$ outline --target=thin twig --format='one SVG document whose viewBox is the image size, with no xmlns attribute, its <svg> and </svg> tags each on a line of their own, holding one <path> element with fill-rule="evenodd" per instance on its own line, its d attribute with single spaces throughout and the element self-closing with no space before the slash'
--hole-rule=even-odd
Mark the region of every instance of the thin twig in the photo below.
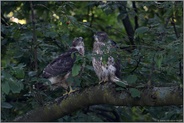
<svg viewBox="0 0 184 123">
<path fill-rule="evenodd" d="M 154 47 L 143 45 L 136 45 L 138 47 L 149 49 L 152 49 L 158 51 L 156 50 L 160 50 L 160 51 L 165 49 L 160 47 L 156 46 L 158 47 Z M 122 46 L 118 48 L 122 49 L 126 49 L 124 50 L 129 49 L 130 51 L 131 47 L 131 46 L 135 46 L 135 45 L 120 45 Z M 163 47 L 164 47 L 164 46 L 163 45 Z"/>
<path fill-rule="evenodd" d="M 46 6 L 42 4 L 37 4 L 33 6 L 37 7 L 35 6 L 43 7 L 50 11 L 54 14 L 55 14 L 55 12 L 51 10 Z M 65 13 L 62 11 L 61 11 L 61 12 Z"/>
<path fill-rule="evenodd" d="M 182 65 L 182 61 L 183 60 L 179 59 L 179 77 L 180 75 L 182 82 L 183 80 L 183 76 L 182 72 L 183 70 Z M 176 26 L 174 21 L 174 17 L 172 17 L 172 19 L 171 23 L 173 26 L 176 37 L 178 39 L 180 36 L 177 31 Z"/>
<path fill-rule="evenodd" d="M 129 73 L 133 73 L 138 67 L 140 63 L 142 58 L 144 57 L 140 56 L 137 62 L 136 67 Z"/>
<path fill-rule="evenodd" d="M 92 12 L 93 10 L 91 7 L 92 17 L 91 15 L 90 26 L 88 27 L 92 27 L 92 25 L 94 18 L 94 13 Z"/>
<path fill-rule="evenodd" d="M 34 68 L 36 72 L 38 67 L 37 58 L 37 46 L 35 46 L 35 45 L 37 41 L 36 33 L 35 20 L 35 16 L 34 11 L 33 4 L 34 3 L 30 2 L 31 13 L 32 23 L 33 31 L 32 29 L 33 37 L 32 44 L 33 44 L 32 48 L 34 56 Z"/>
<path fill-rule="evenodd" d="M 173 26 L 176 37 L 179 38 L 179 35 L 176 29 L 175 22 L 174 21 L 174 17 L 172 17 L 172 19 L 171 23 Z"/>
</svg>

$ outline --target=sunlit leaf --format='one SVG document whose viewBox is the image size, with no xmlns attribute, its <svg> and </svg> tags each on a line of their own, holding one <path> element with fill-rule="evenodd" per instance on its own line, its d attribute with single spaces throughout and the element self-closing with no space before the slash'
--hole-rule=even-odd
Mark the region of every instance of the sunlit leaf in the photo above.
<svg viewBox="0 0 184 123">
<path fill-rule="evenodd" d="M 95 69 L 91 66 L 87 65 L 84 67 L 86 68 L 93 71 Z"/>
</svg>

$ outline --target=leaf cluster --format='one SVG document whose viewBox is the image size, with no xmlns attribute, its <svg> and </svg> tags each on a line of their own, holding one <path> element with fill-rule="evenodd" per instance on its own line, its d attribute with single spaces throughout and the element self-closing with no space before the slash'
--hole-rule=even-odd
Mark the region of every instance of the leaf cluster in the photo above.
<svg viewBox="0 0 184 123">
<path fill-rule="evenodd" d="M 2 9 L 1 14 L 1 66 L 1 91 L 2 121 L 12 121 L 15 117 L 24 113 L 52 100 L 65 91 L 61 89 L 53 91 L 40 87 L 36 90 L 32 88 L 35 83 L 45 83 L 49 81 L 40 77 L 45 66 L 51 61 L 59 55 L 69 49 L 75 37 L 83 37 L 85 45 L 85 56 L 76 55 L 76 61 L 72 69 L 72 73 L 68 80 L 74 84 L 75 88 L 81 89 L 98 84 L 98 79 L 92 67 L 92 57 L 102 57 L 97 55 L 92 54 L 93 42 L 93 34 L 97 31 L 105 31 L 109 36 L 109 38 L 115 41 L 117 45 L 117 49 L 111 49 L 112 52 L 102 55 L 104 64 L 110 54 L 116 59 L 120 59 L 121 65 L 121 79 L 127 81 L 130 86 L 141 87 L 151 82 L 151 85 L 156 86 L 177 84 L 182 85 L 183 79 L 183 25 L 182 1 L 160 1 L 162 2 L 151 1 L 147 2 L 135 1 L 136 8 L 132 6 L 132 2 L 118 1 L 120 2 L 109 1 L 105 2 L 91 1 L 78 2 L 62 1 L 38 1 L 30 2 L 26 1 L 2 1 L 1 4 Z M 57 120 L 60 121 L 96 121 L 148 121 L 175 120 L 180 120 L 182 116 L 181 107 L 128 107 L 99 105 L 99 107 L 89 107 Z M 130 44 L 129 36 L 122 22 L 128 17 L 133 28 L 134 33 L 133 37 L 134 45 Z M 129 92 L 136 99 L 140 97 L 139 90 L 132 88 Z M 117 83 L 116 91 L 122 91 L 125 87 L 121 83 Z M 31 14 L 31 8 L 34 11 L 34 18 Z M 15 21 L 11 21 L 13 16 Z M 32 2 L 33 7 L 30 7 Z M 25 24 L 20 23 L 25 21 Z M 17 18 L 19 21 L 15 22 Z M 137 20 L 138 26 L 136 24 Z"/>
</svg>

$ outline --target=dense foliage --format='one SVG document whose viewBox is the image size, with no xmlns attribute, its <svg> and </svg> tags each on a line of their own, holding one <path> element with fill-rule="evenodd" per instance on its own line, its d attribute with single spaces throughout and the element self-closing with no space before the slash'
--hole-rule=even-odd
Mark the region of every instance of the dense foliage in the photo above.
<svg viewBox="0 0 184 123">
<path fill-rule="evenodd" d="M 183 79 L 183 54 L 182 50 L 183 46 L 183 5 L 182 1 L 156 2 L 66 2 L 60 1 L 34 2 L 8 2 L 2 1 L 1 4 L 1 82 L 1 121 L 12 121 L 15 117 L 46 103 L 61 95 L 64 91 L 60 89 L 53 91 L 38 89 L 33 89 L 33 85 L 38 82 L 43 83 L 48 81 L 40 77 L 43 69 L 51 60 L 68 49 L 71 45 L 73 38 L 81 36 L 84 38 L 85 46 L 85 57 L 77 57 L 77 60 L 72 71 L 73 76 L 69 77 L 69 81 L 74 83 L 78 89 L 82 89 L 98 83 L 98 79 L 93 69 L 91 61 L 93 41 L 93 34 L 97 31 L 106 31 L 110 38 L 116 42 L 119 48 L 113 52 L 121 58 L 121 69 L 122 79 L 127 80 L 128 83 L 135 86 L 153 85 L 154 86 L 163 86 L 182 85 Z M 128 107 L 104 105 L 99 105 L 85 108 L 57 120 L 58 121 L 135 121 L 182 121 L 182 107 L 173 106 L 153 107 L 136 107 L 132 106 Z M 79 72 L 79 65 L 83 65 L 84 69 L 78 76 L 74 76 Z M 137 89 L 131 91 L 132 96 L 137 97 Z"/>
</svg>

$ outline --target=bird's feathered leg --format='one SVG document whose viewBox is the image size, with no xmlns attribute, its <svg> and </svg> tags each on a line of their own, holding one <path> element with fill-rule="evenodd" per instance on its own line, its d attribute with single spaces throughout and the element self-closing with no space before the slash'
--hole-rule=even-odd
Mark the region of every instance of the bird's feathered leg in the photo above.
<svg viewBox="0 0 184 123">
<path fill-rule="evenodd" d="M 66 82 L 62 82 L 61 84 L 64 89 L 65 89 L 65 94 L 64 92 L 63 97 L 64 95 L 68 95 L 68 87 L 69 87 L 67 82 L 65 81 Z M 68 86 L 66 86 L 64 88 L 64 84 Z"/>
<path fill-rule="evenodd" d="M 107 65 L 102 65 L 102 69 L 101 67 L 102 71 L 101 80 L 99 83 L 99 84 L 103 82 L 107 82 L 109 80 L 108 77 L 109 72 L 108 74 L 108 69 Z"/>
<path fill-rule="evenodd" d="M 65 80 L 69 77 L 70 73 L 69 71 L 64 77 L 60 76 L 50 78 L 49 80 L 51 81 L 52 85 L 51 86 L 51 90 L 54 90 L 60 87 L 61 87 L 66 91 L 63 95 L 69 94 L 68 93 L 68 91 L 67 91 L 69 87 L 69 85 L 67 81 Z"/>
<path fill-rule="evenodd" d="M 67 85 L 66 93 L 62 94 L 65 95 L 67 94 L 68 95 L 76 91 L 77 91 L 77 89 L 73 90 L 75 89 L 72 89 L 72 86 L 70 82 L 66 82 L 68 86 Z M 67 79 L 69 77 L 70 73 L 69 71 L 69 73 L 65 75 L 65 79 Z"/>
<path fill-rule="evenodd" d="M 112 82 L 121 82 L 126 85 L 127 85 L 129 84 L 125 81 L 120 80 L 120 78 L 118 78 L 115 74 L 115 73 L 117 70 L 115 66 L 114 65 L 114 60 L 110 55 L 108 62 L 108 67 L 109 77 Z"/>
</svg>

